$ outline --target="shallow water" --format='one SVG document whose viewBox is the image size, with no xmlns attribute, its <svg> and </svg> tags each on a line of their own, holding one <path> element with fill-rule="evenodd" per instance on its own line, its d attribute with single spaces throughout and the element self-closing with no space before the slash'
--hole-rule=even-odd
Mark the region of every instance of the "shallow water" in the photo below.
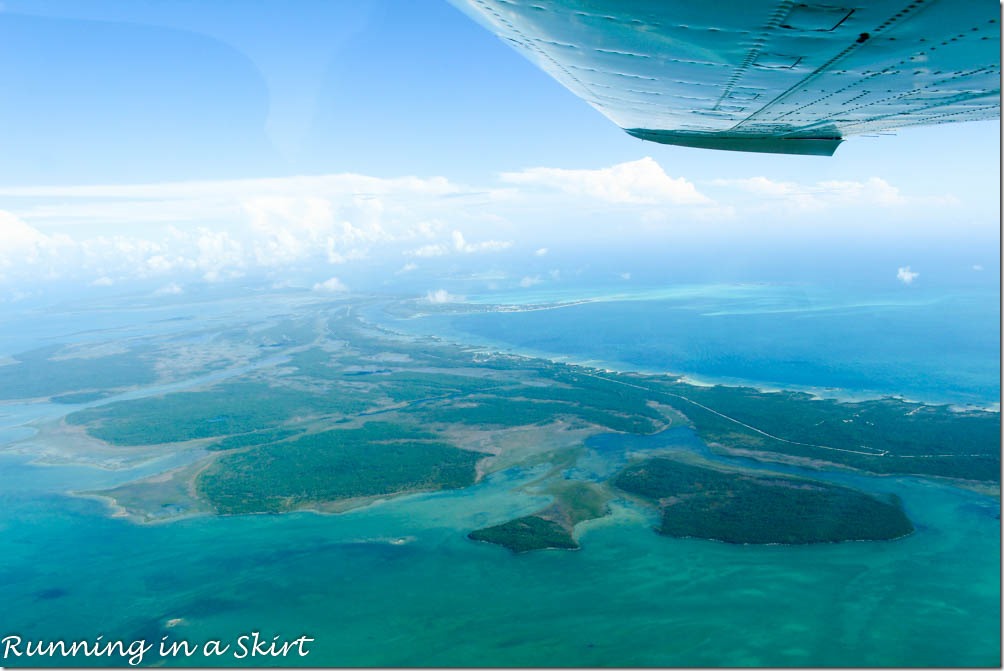
<svg viewBox="0 0 1004 671">
<path fill-rule="evenodd" d="M 578 527 L 582 550 L 514 555 L 501 548 L 466 540 L 468 530 L 534 511 L 545 499 L 512 494 L 511 487 L 532 474 L 506 471 L 469 490 L 408 497 L 337 516 L 306 514 L 193 519 L 147 527 L 103 516 L 100 503 L 54 495 L 7 495 L 0 520 L 4 548 L 2 569 L 6 603 L 0 628 L 28 637 L 104 637 L 232 641 L 253 630 L 290 639 L 306 634 L 316 639 L 307 657 L 283 662 L 319 665 L 849 665 L 997 665 L 999 646 L 999 524 L 994 501 L 980 495 L 910 479 L 883 480 L 881 489 L 898 492 L 918 531 L 901 541 L 810 546 L 741 546 L 657 536 L 651 529 L 655 519 L 636 509 L 618 504 L 613 516 Z M 61 487 L 61 469 L 40 469 L 3 460 L 4 473 Z M 220 664 L 252 661 L 220 658 Z"/>
<path fill-rule="evenodd" d="M 578 526 L 578 552 L 550 551 L 515 555 L 500 547 L 467 540 L 469 531 L 537 511 L 550 501 L 519 488 L 547 470 L 509 469 L 465 490 L 408 496 L 339 515 L 298 514 L 191 518 L 166 524 L 140 525 L 110 516 L 103 502 L 65 495 L 65 491 L 107 488 L 167 467 L 167 462 L 114 471 L 78 466 L 33 466 L 24 455 L 0 453 L 0 635 L 17 634 L 26 639 L 88 639 L 220 641 L 232 649 L 219 658 L 148 656 L 143 662 L 179 665 L 440 666 L 999 666 L 1000 662 L 1000 503 L 991 497 L 916 478 L 867 476 L 841 472 L 812 475 L 868 491 L 898 494 L 917 532 L 897 541 L 800 546 L 746 546 L 657 536 L 653 512 L 622 501 L 613 504 L 613 515 Z M 674 428 L 654 436 L 601 435 L 588 440 L 586 456 L 574 467 L 578 476 L 604 478 L 632 456 L 669 447 L 752 468 L 755 461 L 712 456 L 688 428 Z M 306 657 L 234 659 L 237 637 L 254 632 L 288 641 L 303 635 L 315 638 Z M 55 418 L 73 406 L 6 404 L 0 439 L 23 439 L 25 422 Z M 601 355 L 575 349 L 588 339 L 574 330 L 576 307 L 537 315 L 573 315 L 562 332 L 566 355 Z M 641 313 L 610 303 L 608 326 L 619 309 L 625 325 Z M 73 664 L 125 664 L 124 659 L 76 658 Z M 463 318 L 506 321 L 510 315 Z M 776 467 L 784 472 L 807 474 L 795 467 Z M 4 659 L 5 667 L 26 661 Z"/>
</svg>

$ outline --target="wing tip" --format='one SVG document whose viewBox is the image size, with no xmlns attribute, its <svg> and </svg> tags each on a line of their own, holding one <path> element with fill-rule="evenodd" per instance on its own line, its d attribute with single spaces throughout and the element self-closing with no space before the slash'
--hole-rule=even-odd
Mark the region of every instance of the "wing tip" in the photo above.
<svg viewBox="0 0 1004 671">
<path fill-rule="evenodd" d="M 748 152 L 799 155 L 832 156 L 844 139 L 838 136 L 807 137 L 803 136 L 772 137 L 722 134 L 718 133 L 699 133 L 664 130 L 638 129 L 624 129 L 628 134 L 643 140 L 666 144 L 696 148 Z"/>
</svg>

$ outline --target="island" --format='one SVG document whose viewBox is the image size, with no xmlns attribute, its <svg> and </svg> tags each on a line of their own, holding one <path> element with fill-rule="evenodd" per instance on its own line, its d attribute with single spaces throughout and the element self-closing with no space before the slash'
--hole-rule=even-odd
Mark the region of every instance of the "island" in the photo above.
<svg viewBox="0 0 1004 671">
<path fill-rule="evenodd" d="M 172 467 L 110 489 L 77 493 L 102 498 L 119 515 L 139 523 L 165 522 L 193 515 L 279 514 L 302 510 L 337 513 L 393 497 L 476 486 L 495 473 L 519 468 L 535 474 L 515 487 L 546 499 L 541 508 L 467 532 L 469 538 L 521 552 L 578 548 L 584 522 L 609 515 L 611 501 L 631 501 L 657 515 L 659 534 L 748 544 L 894 540 L 912 532 L 908 515 L 899 502 L 826 481 L 831 472 L 850 472 L 861 476 L 916 475 L 999 495 L 1000 413 L 886 398 L 855 402 L 732 386 L 701 386 L 674 375 L 616 371 L 496 351 L 393 331 L 364 317 L 380 299 L 358 299 L 308 305 L 217 333 L 193 355 L 185 333 L 160 339 L 46 347 L 21 354 L 3 367 L 9 395 L 73 404 L 65 417 L 44 426 L 25 450 L 43 444 L 53 464 L 88 460 L 110 468 L 162 459 Z M 615 436 L 623 448 L 615 454 L 598 445 L 600 436 Z M 36 382 L 18 387 L 21 377 L 30 371 Z M 114 371 L 101 385 L 100 369 Z"/>
<path fill-rule="evenodd" d="M 850 488 L 813 480 L 773 474 L 756 474 L 725 470 L 710 465 L 663 457 L 640 461 L 623 470 L 614 480 L 614 486 L 657 507 L 661 517 L 657 532 L 669 536 L 699 538 L 742 544 L 802 544 L 859 540 L 890 540 L 909 535 L 914 529 L 897 499 L 882 500 Z"/>
</svg>

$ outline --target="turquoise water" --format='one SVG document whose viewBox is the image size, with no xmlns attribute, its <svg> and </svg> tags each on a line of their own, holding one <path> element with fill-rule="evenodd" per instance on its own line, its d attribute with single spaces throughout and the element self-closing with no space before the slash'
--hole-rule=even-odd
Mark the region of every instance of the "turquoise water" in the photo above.
<svg viewBox="0 0 1004 671">
<path fill-rule="evenodd" d="M 612 517 L 580 526 L 581 551 L 513 555 L 500 548 L 465 540 L 464 531 L 535 510 L 541 502 L 509 491 L 526 473 L 506 472 L 466 491 L 409 497 L 340 516 L 306 514 L 193 519 L 165 525 L 141 526 L 103 516 L 99 502 L 6 490 L 2 516 L 5 604 L 0 629 L 27 637 L 116 637 L 128 640 L 232 640 L 253 630 L 290 639 L 306 634 L 316 639 L 307 657 L 282 662 L 318 665 L 796 665 L 993 666 L 999 664 L 999 523 L 994 500 L 957 489 L 909 479 L 881 480 L 881 489 L 898 493 L 919 530 L 910 537 L 892 542 L 804 546 L 740 546 L 656 536 L 645 513 L 619 505 Z M 43 480 L 53 492 L 78 479 L 67 469 L 41 469 L 3 460 L 5 478 Z M 92 486 L 112 476 L 90 474 L 83 478 Z"/>
<path fill-rule="evenodd" d="M 340 515 L 299 514 L 187 519 L 167 524 L 139 525 L 109 515 L 104 503 L 64 492 L 111 487 L 165 467 L 154 463 L 126 471 L 31 465 L 23 455 L 0 453 L 0 634 L 39 638 L 220 641 L 234 645 L 237 637 L 257 630 L 267 639 L 315 638 L 306 657 L 251 659 L 147 656 L 145 663 L 176 665 L 454 666 L 1000 666 L 1000 512 L 998 499 L 930 481 L 840 473 L 824 475 L 836 483 L 900 496 L 917 532 L 901 540 L 809 546 L 745 546 L 657 536 L 651 512 L 619 501 L 611 516 L 576 527 L 581 550 L 512 554 L 503 548 L 467 540 L 468 531 L 534 512 L 549 500 L 517 489 L 540 473 L 511 468 L 465 490 L 400 498 Z M 531 345 L 578 359 L 624 359 L 612 342 L 634 343 L 634 365 L 651 370 L 677 361 L 657 354 L 695 337 L 702 319 L 723 307 L 663 296 L 661 309 L 643 300 L 615 301 L 547 311 L 417 319 L 393 324 L 453 337 L 483 338 L 529 348 L 530 339 L 558 333 L 553 341 Z M 599 435 L 587 441 L 588 454 L 575 465 L 577 477 L 604 477 L 630 456 L 668 447 L 712 456 L 687 428 L 675 428 L 654 436 Z M 803 330 L 761 343 L 764 358 L 803 339 L 804 362 L 830 384 L 822 353 L 833 340 L 815 341 L 820 313 L 827 313 L 830 329 L 846 329 L 864 313 L 856 307 L 835 318 L 833 311 L 783 312 L 780 324 Z M 68 411 L 43 404 L 7 405 L 1 441 L 24 439 L 24 422 Z M 740 342 L 733 360 L 749 376 L 773 368 Z M 882 378 L 886 385 L 934 374 L 939 365 L 915 360 L 913 369 Z M 837 350 L 831 367 L 841 375 L 861 375 L 868 370 Z M 970 381 L 960 381 L 960 398 L 987 404 L 994 388 L 990 382 L 970 393 Z M 724 360 L 727 330 L 708 342 L 705 361 Z M 990 363 L 980 349 L 968 353 L 978 380 Z M 933 324 L 920 303 L 893 311 Z M 123 659 L 77 659 L 73 664 L 124 664 Z M 921 396 L 924 387 L 905 385 L 898 393 Z M 604 314 L 597 328 L 583 332 L 579 327 Z M 887 325 L 890 318 L 876 307 L 872 318 Z M 462 330 L 475 322 L 488 336 Z M 22 664 L 24 658 L 2 660 L 4 667 Z M 687 325 L 669 329 L 669 316 Z"/>
</svg>

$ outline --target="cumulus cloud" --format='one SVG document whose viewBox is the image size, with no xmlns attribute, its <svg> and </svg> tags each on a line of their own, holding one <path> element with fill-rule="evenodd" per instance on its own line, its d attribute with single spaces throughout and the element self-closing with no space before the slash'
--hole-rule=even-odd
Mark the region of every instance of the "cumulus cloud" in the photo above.
<svg viewBox="0 0 1004 671">
<path fill-rule="evenodd" d="M 720 234 L 726 227 L 771 225 L 777 212 L 797 214 L 828 208 L 898 208 L 921 201 L 879 178 L 856 181 L 833 180 L 807 184 L 758 177 L 700 183 L 714 201 L 684 177 L 670 177 L 654 159 L 648 158 L 599 169 L 581 170 L 542 167 L 503 174 L 496 184 L 465 186 L 441 177 L 381 178 L 349 174 L 280 178 L 123 185 L 0 187 L 0 237 L 0 280 L 5 290 L 39 288 L 45 280 L 78 279 L 81 286 L 129 286 L 130 280 L 145 279 L 191 287 L 193 282 L 217 282 L 237 277 L 263 275 L 270 281 L 292 269 L 328 276 L 335 266 L 358 265 L 336 272 L 344 278 L 363 262 L 388 261 L 406 274 L 421 264 L 430 268 L 457 257 L 500 252 L 517 245 L 536 257 L 549 257 L 548 244 L 571 239 L 602 243 L 618 238 Z M 835 211 L 841 226 L 866 219 L 847 209 Z M 821 227 L 824 217 L 787 218 L 804 227 Z M 598 208 L 576 208 L 579 203 L 601 204 Z M 747 216 L 758 211 L 767 219 Z"/>
<path fill-rule="evenodd" d="M 544 187 L 573 195 L 594 198 L 611 203 L 697 205 L 711 204 L 711 200 L 699 192 L 694 184 L 683 178 L 670 178 L 653 158 L 646 157 L 637 161 L 622 163 L 606 168 L 589 170 L 536 167 L 517 172 L 502 173 L 501 180 L 509 184 Z"/>
<path fill-rule="evenodd" d="M 427 292 L 425 300 L 431 303 L 436 304 L 455 303 L 463 301 L 463 297 L 451 294 L 444 289 L 438 289 L 434 291 L 431 290 Z"/>
<path fill-rule="evenodd" d="M 102 276 L 89 283 L 93 286 L 100 287 L 112 286 L 115 282 L 107 276 Z"/>
<path fill-rule="evenodd" d="M 313 264 L 344 264 L 368 258 L 374 246 L 383 252 L 398 253 L 408 241 L 425 240 L 429 243 L 418 255 L 485 252 L 505 248 L 511 243 L 492 240 L 471 243 L 451 232 L 455 229 L 441 219 L 474 220 L 459 205 L 469 190 L 441 177 L 387 179 L 349 174 L 326 176 L 123 185 L 0 187 L 0 196 L 31 204 L 16 212 L 0 211 L 0 280 L 82 277 L 89 282 L 99 277 L 144 278 L 183 273 L 196 275 L 209 282 L 242 276 L 255 269 L 268 272 L 289 267 L 303 268 Z M 45 232 L 55 227 L 70 234 Z"/>
<path fill-rule="evenodd" d="M 454 230 L 451 235 L 451 243 L 442 243 L 426 245 L 405 252 L 408 256 L 423 257 L 436 257 L 454 253 L 469 254 L 485 252 L 495 252 L 507 249 L 513 245 L 511 241 L 488 240 L 475 243 L 468 242 L 462 232 Z"/>
<path fill-rule="evenodd" d="M 920 274 L 911 270 L 910 266 L 898 268 L 897 275 L 898 280 L 905 284 L 911 284 Z"/>
<path fill-rule="evenodd" d="M 66 260 L 66 256 L 75 252 L 77 246 L 71 238 L 64 234 L 46 234 L 29 224 L 21 218 L 8 211 L 0 210 L 0 271 L 18 265 L 40 265 L 57 266 Z"/>
<path fill-rule="evenodd" d="M 349 289 L 345 284 L 336 277 L 331 277 L 323 282 L 315 283 L 312 288 L 314 292 L 340 293 L 347 292 Z"/>
<path fill-rule="evenodd" d="M 509 248 L 512 243 L 508 241 L 489 240 L 476 243 L 470 243 L 466 241 L 463 235 L 460 231 L 455 230 L 452 234 L 453 245 L 455 250 L 462 253 L 473 253 L 489 251 L 500 251 Z"/>
</svg>

